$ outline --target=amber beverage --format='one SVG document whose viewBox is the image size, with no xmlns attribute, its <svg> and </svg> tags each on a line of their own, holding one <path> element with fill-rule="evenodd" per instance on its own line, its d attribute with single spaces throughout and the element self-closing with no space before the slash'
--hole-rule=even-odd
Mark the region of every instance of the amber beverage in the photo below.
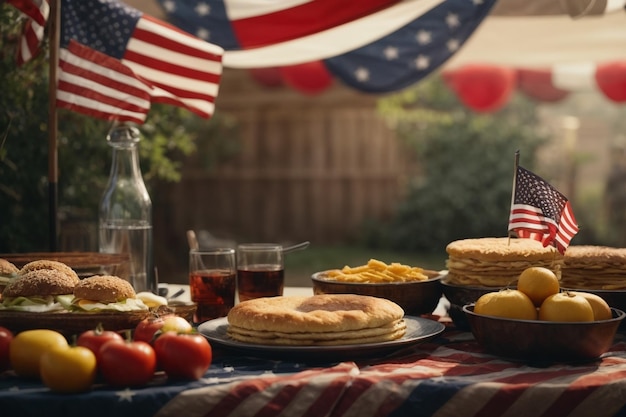
<svg viewBox="0 0 626 417">
<path fill-rule="evenodd" d="M 235 303 L 236 289 L 236 279 L 235 250 L 228 248 L 190 251 L 189 276 L 191 299 L 197 306 L 193 322 L 198 324 L 213 319 L 226 316 Z"/>
<path fill-rule="evenodd" d="M 243 269 L 238 269 L 237 273 L 239 301 L 244 301 L 255 298 L 264 297 L 279 296 L 283 294 L 284 286 L 284 269 L 274 265 L 253 265 Z"/>
<path fill-rule="evenodd" d="M 198 323 L 217 318 L 226 316 L 235 303 L 236 283 L 236 274 L 225 271 L 208 271 L 195 271 L 190 274 L 190 280 L 191 300 L 197 304 L 197 308 L 194 317 L 194 322 Z"/>
<path fill-rule="evenodd" d="M 284 273 L 283 250 L 281 245 L 273 243 L 250 243 L 237 245 L 237 257 L 237 281 L 239 301 L 246 301 L 255 298 L 273 296 L 279 296 L 283 294 L 284 282 Z"/>
</svg>

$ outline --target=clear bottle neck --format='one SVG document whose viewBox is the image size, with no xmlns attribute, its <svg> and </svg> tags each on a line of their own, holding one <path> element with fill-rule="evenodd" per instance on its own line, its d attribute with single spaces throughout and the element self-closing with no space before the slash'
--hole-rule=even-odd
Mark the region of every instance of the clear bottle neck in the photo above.
<svg viewBox="0 0 626 417">
<path fill-rule="evenodd" d="M 107 137 L 107 141 L 112 148 L 112 161 L 110 179 L 119 178 L 128 178 L 126 179 L 136 178 L 142 182 L 143 180 L 139 164 L 138 145 L 140 141 L 140 134 L 137 128 L 125 125 L 120 125 L 113 128 Z"/>
<path fill-rule="evenodd" d="M 108 184 L 102 198 L 100 210 L 100 220 L 116 223 L 130 221 L 142 221 L 148 224 L 151 222 L 151 201 L 144 182 L 139 164 L 138 145 L 140 138 L 139 130 L 131 126 L 125 125 L 120 125 L 113 128 L 107 137 L 107 141 L 112 148 L 112 162 Z"/>
</svg>

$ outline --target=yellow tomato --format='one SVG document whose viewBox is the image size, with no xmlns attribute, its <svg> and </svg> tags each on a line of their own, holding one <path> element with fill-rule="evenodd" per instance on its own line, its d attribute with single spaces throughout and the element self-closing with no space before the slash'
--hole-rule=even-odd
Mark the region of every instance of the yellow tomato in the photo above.
<svg viewBox="0 0 626 417">
<path fill-rule="evenodd" d="M 79 346 L 73 347 L 57 348 L 46 351 L 41 357 L 40 366 L 41 378 L 45 385 L 54 391 L 65 393 L 74 393 L 86 391 L 90 389 L 94 381 L 96 374 L 97 366 L 95 354 L 87 348 Z"/>
<path fill-rule="evenodd" d="M 537 319 L 537 310 L 530 298 L 521 291 L 512 289 L 506 289 L 495 292 L 487 293 L 479 298 L 476 303 L 473 311 L 478 314 L 514 319 L 533 320 Z"/>
<path fill-rule="evenodd" d="M 518 278 L 517 289 L 526 294 L 533 302 L 536 307 L 541 306 L 542 302 L 549 296 L 558 293 L 560 290 L 560 284 L 558 278 L 552 270 L 544 267 L 531 267 L 524 270 Z"/>
<path fill-rule="evenodd" d="M 589 322 L 594 320 L 594 312 L 589 302 L 583 297 L 570 292 L 561 292 L 550 296 L 543 302 L 539 310 L 539 319 L 542 320 L 558 322 Z"/>
<path fill-rule="evenodd" d="M 178 316 L 172 316 L 165 318 L 161 330 L 164 333 L 169 331 L 173 331 L 179 333 L 188 333 L 192 332 L 193 328 L 191 324 L 187 320 L 182 317 Z"/>
<path fill-rule="evenodd" d="M 55 331 L 42 329 L 24 331 L 16 335 L 11 342 L 10 347 L 10 362 L 12 367 L 19 376 L 30 378 L 36 378 L 40 377 L 40 358 L 45 352 L 49 350 L 68 347 L 67 341 L 63 335 Z"/>
</svg>

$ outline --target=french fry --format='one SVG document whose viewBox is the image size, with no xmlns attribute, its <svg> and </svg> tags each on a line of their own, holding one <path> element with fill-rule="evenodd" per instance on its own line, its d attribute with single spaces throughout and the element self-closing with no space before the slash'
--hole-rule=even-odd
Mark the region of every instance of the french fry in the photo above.
<svg viewBox="0 0 626 417">
<path fill-rule="evenodd" d="M 351 267 L 347 265 L 340 270 L 338 269 L 327 271 L 327 277 L 337 281 L 350 282 L 373 283 L 420 281 L 428 279 L 428 276 L 423 273 L 423 269 L 419 267 L 413 267 L 395 262 L 388 265 L 380 260 L 370 259 L 366 265 Z"/>
</svg>

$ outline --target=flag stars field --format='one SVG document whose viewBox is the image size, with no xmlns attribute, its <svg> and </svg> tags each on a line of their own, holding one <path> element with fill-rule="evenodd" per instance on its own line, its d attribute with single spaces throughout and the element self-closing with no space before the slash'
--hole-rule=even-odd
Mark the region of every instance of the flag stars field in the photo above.
<svg viewBox="0 0 626 417">
<path fill-rule="evenodd" d="M 385 57 L 389 60 L 393 60 L 398 58 L 399 56 L 399 52 L 397 47 L 389 46 L 388 47 L 384 49 L 384 53 Z"/>
<path fill-rule="evenodd" d="M 196 36 L 201 39 L 203 39 L 207 41 L 210 39 L 210 31 L 204 28 L 199 28 L 196 32 Z"/>
<path fill-rule="evenodd" d="M 167 12 L 172 13 L 177 11 L 176 3 L 173 1 L 164 1 L 163 0 L 162 5 Z"/>
<path fill-rule="evenodd" d="M 446 44 L 447 47 L 450 52 L 453 52 L 459 49 L 460 45 L 460 43 L 458 40 L 454 39 L 450 39 Z"/>
<path fill-rule="evenodd" d="M 210 14 L 211 10 L 210 5 L 204 2 L 201 2 L 196 5 L 195 9 L 194 9 L 199 16 L 206 16 Z"/>
<path fill-rule="evenodd" d="M 369 72 L 365 67 L 361 67 L 356 70 L 355 74 L 355 78 L 359 81 L 361 82 L 365 82 L 369 80 Z"/>
<path fill-rule="evenodd" d="M 460 24 L 460 22 L 458 14 L 453 13 L 449 13 L 446 18 L 446 23 L 448 27 L 452 29 L 458 27 Z"/>
<path fill-rule="evenodd" d="M 417 43 L 421 45 L 426 45 L 431 43 L 432 41 L 432 33 L 428 31 L 424 30 L 419 30 L 416 36 Z"/>
<path fill-rule="evenodd" d="M 415 67 L 419 70 L 424 70 L 429 68 L 430 64 L 430 60 L 427 56 L 421 55 L 419 55 L 415 60 Z"/>
</svg>

